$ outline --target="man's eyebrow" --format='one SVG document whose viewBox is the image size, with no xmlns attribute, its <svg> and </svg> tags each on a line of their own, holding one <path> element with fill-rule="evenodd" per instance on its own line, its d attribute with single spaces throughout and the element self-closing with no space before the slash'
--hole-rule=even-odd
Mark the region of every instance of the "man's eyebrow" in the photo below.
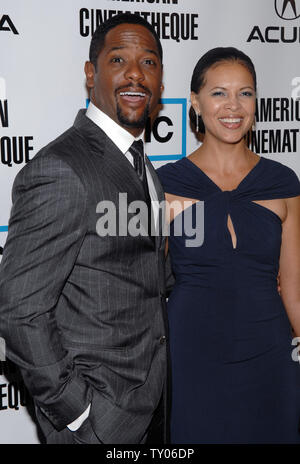
<svg viewBox="0 0 300 464">
<path fill-rule="evenodd" d="M 126 47 L 122 46 L 114 46 L 116 47 L 112 47 L 106 52 L 109 53 L 116 50 L 124 49 Z"/>
<path fill-rule="evenodd" d="M 159 58 L 159 56 L 158 52 L 152 49 L 143 49 L 147 52 L 153 54 L 158 58 Z"/>
<path fill-rule="evenodd" d="M 121 50 L 126 48 L 128 47 L 122 46 L 113 46 L 115 47 L 111 47 L 107 52 L 107 54 L 112 53 L 110 52 Z M 159 58 L 159 56 L 158 52 L 152 49 L 144 48 L 146 49 L 143 49 L 145 52 L 153 54 L 158 58 Z"/>
</svg>

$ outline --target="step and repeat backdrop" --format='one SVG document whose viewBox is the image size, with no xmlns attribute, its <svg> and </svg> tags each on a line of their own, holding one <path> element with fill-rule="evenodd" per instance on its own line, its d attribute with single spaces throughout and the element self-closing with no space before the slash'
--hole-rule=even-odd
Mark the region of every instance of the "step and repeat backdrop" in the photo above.
<svg viewBox="0 0 300 464">
<path fill-rule="evenodd" d="M 258 81 L 256 127 L 248 141 L 250 148 L 259 154 L 279 161 L 291 167 L 300 175 L 300 0 L 65 0 L 52 0 L 48 2 L 37 0 L 1 0 L 0 9 L 0 197 L 0 261 L 7 233 L 7 227 L 11 204 L 11 188 L 17 172 L 46 144 L 72 125 L 78 109 L 87 106 L 87 96 L 83 66 L 88 57 L 89 45 L 92 33 L 99 24 L 110 16 L 127 11 L 140 14 L 156 28 L 164 49 L 164 90 L 159 114 L 146 131 L 147 152 L 155 167 L 185 157 L 201 143 L 191 131 L 188 118 L 190 80 L 193 69 L 200 56 L 208 50 L 217 46 L 235 46 L 249 55 L 256 66 Z M 0 443 L 41 443 L 41 437 L 35 422 L 31 399 L 15 366 L 5 359 L 5 343 L 0 340 Z"/>
</svg>

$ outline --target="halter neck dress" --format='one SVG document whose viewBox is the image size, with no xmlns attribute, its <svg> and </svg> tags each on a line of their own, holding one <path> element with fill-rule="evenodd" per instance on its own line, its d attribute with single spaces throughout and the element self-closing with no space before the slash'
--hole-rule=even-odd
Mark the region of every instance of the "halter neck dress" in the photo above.
<svg viewBox="0 0 300 464">
<path fill-rule="evenodd" d="M 282 228 L 281 218 L 269 209 L 253 202 L 257 200 L 281 199 L 300 195 L 300 184 L 297 176 L 287 165 L 262 157 L 234 191 L 223 191 L 199 168 L 187 158 L 165 165 L 157 170 L 165 192 L 201 201 L 204 206 L 204 240 L 201 246 L 186 246 L 186 240 L 192 238 L 185 234 L 184 221 L 184 212 L 177 215 L 170 225 L 169 251 L 176 282 L 168 302 L 172 379 L 171 443 L 300 443 L 299 425 L 300 415 L 300 364 L 293 360 L 292 330 L 277 287 Z M 227 224 L 229 214 L 232 221 L 237 240 L 235 249 Z M 188 208 L 195 226 L 200 203 L 196 203 Z M 179 220 L 182 226 L 183 234 L 173 234 Z"/>
</svg>

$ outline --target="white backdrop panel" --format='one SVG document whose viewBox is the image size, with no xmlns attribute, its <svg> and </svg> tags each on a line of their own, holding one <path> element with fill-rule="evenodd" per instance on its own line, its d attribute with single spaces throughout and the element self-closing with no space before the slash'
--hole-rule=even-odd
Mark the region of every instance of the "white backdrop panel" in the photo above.
<svg viewBox="0 0 300 464">
<path fill-rule="evenodd" d="M 171 162 L 193 151 L 199 143 L 189 127 L 188 119 L 190 78 L 194 67 L 201 55 L 211 48 L 218 46 L 235 46 L 250 55 L 256 67 L 258 78 L 258 118 L 260 122 L 256 123 L 257 152 L 286 164 L 300 174 L 299 146 L 300 94 L 300 70 L 299 59 L 300 37 L 300 18 L 296 18 L 290 1 L 281 19 L 277 13 L 282 13 L 283 0 L 155 0 L 53 0 L 47 3 L 36 0 L 2 0 L 0 14 L 0 42 L 1 58 L 0 81 L 0 248 L 4 245 L 11 203 L 11 187 L 16 174 L 37 151 L 71 125 L 79 108 L 85 107 L 87 97 L 83 67 L 87 58 L 91 32 L 97 20 L 117 11 L 141 12 L 150 22 L 155 20 L 164 48 L 164 91 L 161 111 L 154 125 L 154 130 L 148 134 L 147 152 L 156 167 L 167 162 Z M 14 377 L 9 370 L 8 364 L 2 361 L 0 375 L 0 443 L 39 443 L 36 427 L 27 411 L 26 401 L 22 400 L 22 386 L 14 388 Z M 300 16 L 300 0 L 295 0 L 296 11 Z"/>
</svg>

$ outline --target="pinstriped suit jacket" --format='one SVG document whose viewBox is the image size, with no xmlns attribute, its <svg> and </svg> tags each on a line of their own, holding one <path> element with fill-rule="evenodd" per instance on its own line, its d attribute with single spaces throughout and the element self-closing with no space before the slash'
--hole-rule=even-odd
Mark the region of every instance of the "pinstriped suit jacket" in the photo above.
<svg viewBox="0 0 300 464">
<path fill-rule="evenodd" d="M 34 399 L 40 424 L 46 436 L 54 429 L 61 430 L 78 417 L 91 402 L 90 419 L 97 437 L 104 443 L 138 443 L 147 429 L 166 382 L 167 348 L 161 337 L 166 334 L 165 301 L 164 239 L 160 234 L 154 245 L 150 237 L 113 236 L 99 237 L 96 232 L 96 225 L 99 215 L 96 211 L 97 203 L 103 200 L 113 201 L 118 208 L 119 192 L 127 192 L 129 202 L 144 199 L 143 188 L 133 168 L 124 156 L 103 132 L 80 110 L 73 127 L 43 149 L 17 175 L 13 189 L 13 205 L 0 273 L 0 335 L 6 339 L 8 357 L 20 367 L 27 387 Z M 151 163 L 147 161 L 152 174 L 160 202 L 164 198 L 162 189 Z"/>
</svg>

